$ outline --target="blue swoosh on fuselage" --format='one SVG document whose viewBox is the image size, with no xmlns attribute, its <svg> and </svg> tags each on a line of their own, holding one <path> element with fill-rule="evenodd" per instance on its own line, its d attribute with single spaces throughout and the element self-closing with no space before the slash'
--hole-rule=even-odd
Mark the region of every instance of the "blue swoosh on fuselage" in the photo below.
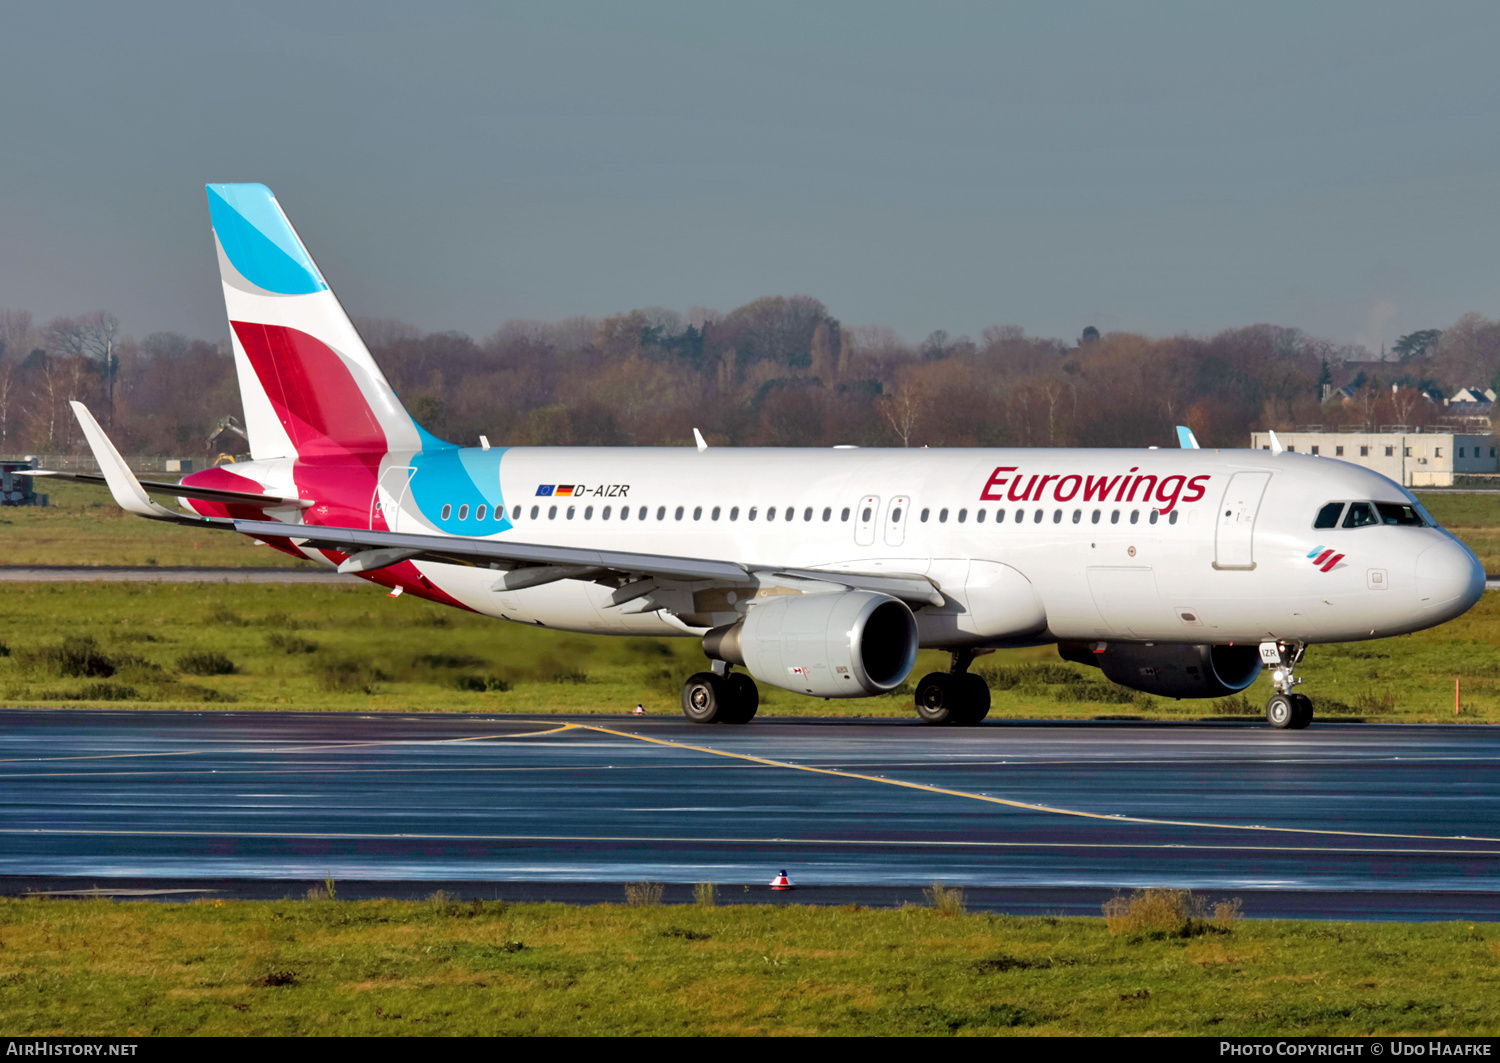
<svg viewBox="0 0 1500 1063">
<path fill-rule="evenodd" d="M 454 447 L 417 452 L 408 463 L 415 470 L 410 481 L 410 495 L 422 517 L 440 531 L 457 536 L 484 537 L 512 529 L 500 485 L 499 466 L 507 448 L 478 449 Z M 479 505 L 487 507 L 484 521 L 476 518 Z M 450 507 L 447 520 L 443 519 L 444 506 Z M 460 512 L 466 512 L 466 519 L 459 519 Z"/>
</svg>

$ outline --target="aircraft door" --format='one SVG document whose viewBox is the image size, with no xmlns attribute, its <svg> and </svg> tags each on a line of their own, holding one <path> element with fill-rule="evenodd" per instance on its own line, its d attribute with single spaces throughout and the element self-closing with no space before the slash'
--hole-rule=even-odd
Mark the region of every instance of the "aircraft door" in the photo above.
<svg viewBox="0 0 1500 1063">
<path fill-rule="evenodd" d="M 1267 472 L 1243 472 L 1232 475 L 1217 513 L 1214 569 L 1248 570 L 1256 568 L 1253 553 L 1253 530 L 1261 500 L 1271 474 Z"/>
<path fill-rule="evenodd" d="M 871 546 L 875 542 L 880 500 L 878 496 L 865 496 L 859 502 L 854 514 L 856 544 L 863 546 Z"/>
<path fill-rule="evenodd" d="M 889 546 L 901 546 L 904 541 L 904 529 L 909 516 L 910 500 L 909 496 L 897 496 L 890 501 L 885 523 L 885 543 Z"/>
<path fill-rule="evenodd" d="M 370 529 L 398 530 L 399 510 L 404 500 L 415 469 L 408 466 L 395 466 L 386 470 L 382 475 L 371 502 Z"/>
</svg>

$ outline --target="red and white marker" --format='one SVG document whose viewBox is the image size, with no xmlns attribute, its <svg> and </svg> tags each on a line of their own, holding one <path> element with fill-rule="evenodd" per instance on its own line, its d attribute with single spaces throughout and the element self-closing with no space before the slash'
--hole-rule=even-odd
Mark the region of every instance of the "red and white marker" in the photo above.
<svg viewBox="0 0 1500 1063">
<path fill-rule="evenodd" d="M 770 886 L 772 890 L 790 890 L 794 888 L 787 875 L 786 870 L 781 870 L 777 876 L 771 881 Z"/>
</svg>

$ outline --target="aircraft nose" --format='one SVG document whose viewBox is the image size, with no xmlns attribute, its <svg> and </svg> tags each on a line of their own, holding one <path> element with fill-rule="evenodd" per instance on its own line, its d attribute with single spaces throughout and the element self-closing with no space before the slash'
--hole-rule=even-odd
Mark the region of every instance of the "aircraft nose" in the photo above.
<svg viewBox="0 0 1500 1063">
<path fill-rule="evenodd" d="M 1476 556 L 1460 542 L 1448 541 L 1431 546 L 1418 555 L 1415 566 L 1415 573 L 1418 598 L 1425 609 L 1442 612 L 1449 618 L 1460 615 L 1478 602 L 1485 589 L 1486 575 Z"/>
</svg>

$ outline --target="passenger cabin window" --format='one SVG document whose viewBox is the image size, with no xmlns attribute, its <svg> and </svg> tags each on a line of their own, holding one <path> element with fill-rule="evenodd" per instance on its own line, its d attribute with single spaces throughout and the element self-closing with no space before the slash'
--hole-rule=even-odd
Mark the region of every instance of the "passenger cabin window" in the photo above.
<svg viewBox="0 0 1500 1063">
<path fill-rule="evenodd" d="M 737 521 L 740 513 L 739 507 L 731 507 L 729 517 L 730 521 Z"/>
<path fill-rule="evenodd" d="M 1139 510 L 1132 510 L 1130 514 L 1130 523 L 1133 525 L 1138 523 L 1139 517 Z"/>
<path fill-rule="evenodd" d="M 813 520 L 813 510 L 811 507 L 807 507 L 804 512 L 804 516 L 803 518 L 805 522 L 809 522 Z"/>
<path fill-rule="evenodd" d="M 703 510 L 701 506 L 699 506 L 694 508 L 693 515 L 693 520 L 697 521 L 701 520 Z"/>
<path fill-rule="evenodd" d="M 679 521 L 683 520 L 685 509 L 682 505 L 675 508 L 675 519 Z"/>
<path fill-rule="evenodd" d="M 548 515 L 548 520 L 556 519 L 558 509 L 557 505 L 549 506 Z"/>
<path fill-rule="evenodd" d="M 584 511 L 584 518 L 588 520 L 592 519 L 594 511 L 594 506 L 587 506 Z"/>
<path fill-rule="evenodd" d="M 483 521 L 487 514 L 487 505 L 481 504 L 476 511 L 475 517 L 476 521 Z"/>
<path fill-rule="evenodd" d="M 1175 525 L 1178 520 L 1178 511 L 1174 510 L 1169 514 L 1169 524 Z"/>
<path fill-rule="evenodd" d="M 469 505 L 464 504 L 459 506 L 458 519 L 461 521 L 467 520 L 469 512 Z"/>
<path fill-rule="evenodd" d="M 1377 524 L 1378 520 L 1371 504 L 1363 502 L 1351 503 L 1342 525 L 1345 528 L 1354 528 Z"/>
<path fill-rule="evenodd" d="M 1149 514 L 1149 523 L 1154 525 L 1158 522 L 1159 516 L 1159 511 L 1155 509 L 1152 509 Z"/>
<path fill-rule="evenodd" d="M 444 522 L 450 519 L 452 512 L 452 508 L 451 503 L 447 505 L 444 505 L 441 511 L 441 518 Z"/>
<path fill-rule="evenodd" d="M 867 523 L 871 520 L 872 512 L 871 508 L 867 506 L 863 510 L 861 516 L 861 521 Z"/>
<path fill-rule="evenodd" d="M 572 506 L 569 506 L 566 511 L 566 519 L 570 520 L 574 519 L 576 507 Z"/>
<path fill-rule="evenodd" d="M 976 513 L 975 520 L 976 518 L 976 523 L 983 523 L 986 518 L 986 511 L 981 508 Z"/>
<path fill-rule="evenodd" d="M 851 510 L 847 507 L 844 507 L 841 511 L 841 521 L 846 523 L 849 519 Z"/>
<path fill-rule="evenodd" d="M 1044 512 L 1041 508 L 1034 511 L 1033 519 L 1033 523 L 1040 524 L 1043 520 Z"/>
<path fill-rule="evenodd" d="M 938 519 L 940 523 L 946 522 L 948 518 L 949 512 L 947 508 L 942 508 L 939 512 Z"/>
<path fill-rule="evenodd" d="M 995 516 L 995 523 L 1002 523 L 1005 519 L 1006 511 L 1003 509 L 997 509 Z"/>
<path fill-rule="evenodd" d="M 924 523 L 928 522 L 930 514 L 930 509 L 925 508 L 920 512 L 919 521 Z"/>
<path fill-rule="evenodd" d="M 958 510 L 957 519 L 958 523 L 963 523 L 967 521 L 968 512 L 966 508 Z"/>
<path fill-rule="evenodd" d="M 795 511 L 793 507 L 787 507 L 784 514 L 784 518 L 786 521 L 790 521 L 794 519 Z"/>
<path fill-rule="evenodd" d="M 1076 508 L 1072 516 L 1072 523 L 1076 524 L 1080 523 L 1082 516 L 1082 510 Z"/>
<path fill-rule="evenodd" d="M 606 520 L 611 517 L 612 509 L 610 505 L 603 508 L 601 515 L 601 519 Z"/>
<path fill-rule="evenodd" d="M 721 507 L 715 506 L 711 511 L 710 517 L 712 521 L 717 521 L 720 519 L 721 511 Z"/>
<path fill-rule="evenodd" d="M 747 516 L 747 520 L 752 522 L 756 520 L 758 512 L 758 507 L 751 507 L 748 512 Z"/>
<path fill-rule="evenodd" d="M 534 505 L 531 508 L 529 516 L 534 520 L 539 517 L 539 507 Z"/>
<path fill-rule="evenodd" d="M 822 513 L 822 522 L 830 522 L 832 511 L 831 507 L 825 507 Z"/>
</svg>

